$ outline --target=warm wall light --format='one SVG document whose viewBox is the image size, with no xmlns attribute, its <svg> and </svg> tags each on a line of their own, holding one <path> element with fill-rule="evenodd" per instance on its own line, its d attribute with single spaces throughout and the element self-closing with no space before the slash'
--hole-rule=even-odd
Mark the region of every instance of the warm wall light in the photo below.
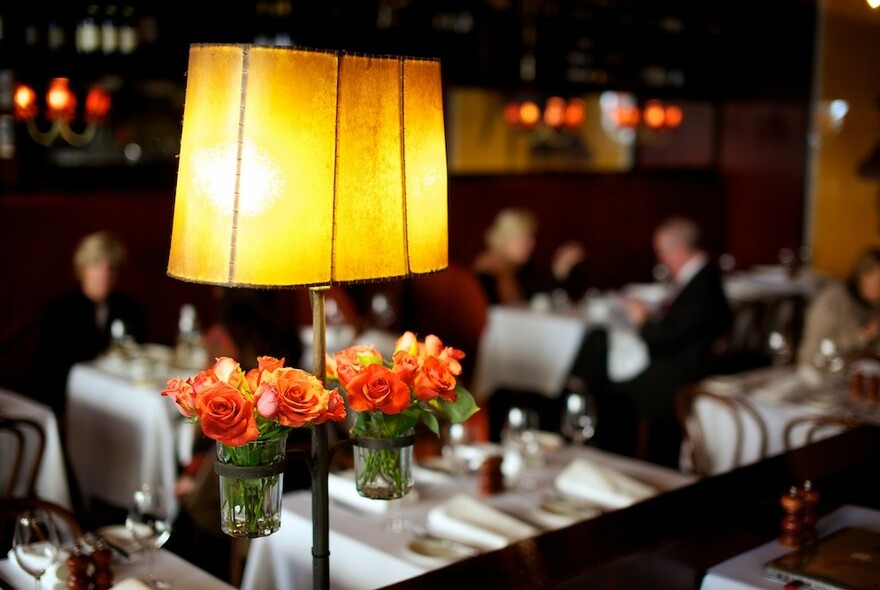
<svg viewBox="0 0 880 590">
<path fill-rule="evenodd" d="M 111 107 L 111 98 L 109 92 L 100 85 L 91 86 L 86 98 L 84 114 L 85 126 L 83 131 L 77 134 L 70 125 L 76 117 L 77 98 L 69 86 L 69 79 L 60 77 L 51 79 L 46 95 L 45 118 L 52 123 L 48 131 L 41 131 L 36 121 L 38 113 L 37 94 L 32 88 L 24 84 L 17 85 L 14 95 L 15 119 L 26 122 L 28 131 L 33 140 L 45 146 L 51 146 L 59 135 L 72 146 L 79 147 L 86 145 L 94 138 L 96 128 L 104 123 Z"/>
<path fill-rule="evenodd" d="M 651 142 L 656 136 L 675 130 L 682 124 L 684 117 L 681 107 L 673 104 L 668 104 L 658 99 L 651 99 L 645 102 L 644 107 L 640 109 L 634 95 L 625 92 L 605 91 L 600 98 L 600 106 L 603 118 L 603 126 L 607 132 L 623 143 L 633 143 L 638 139 Z"/>
<path fill-rule="evenodd" d="M 567 99 L 557 96 L 551 96 L 544 102 L 543 107 L 535 100 L 511 101 L 505 105 L 504 116 L 505 120 L 510 126 L 530 131 L 542 126 L 557 132 L 575 132 L 582 126 L 586 118 L 586 110 L 585 101 L 578 97 Z"/>
<path fill-rule="evenodd" d="M 228 286 L 311 287 L 313 310 L 313 373 L 324 381 L 326 352 L 324 292 L 330 285 L 401 278 L 440 271 L 448 265 L 446 149 L 439 61 L 247 45 L 194 45 L 190 51 L 181 147 L 168 269 L 169 276 L 191 281 Z M 327 478 L 330 454 L 326 426 L 313 427 L 311 451 L 314 587 L 329 587 L 329 563 Z"/>
<path fill-rule="evenodd" d="M 873 9 L 877 9 L 880 5 L 880 0 L 866 0 L 869 7 Z"/>
</svg>

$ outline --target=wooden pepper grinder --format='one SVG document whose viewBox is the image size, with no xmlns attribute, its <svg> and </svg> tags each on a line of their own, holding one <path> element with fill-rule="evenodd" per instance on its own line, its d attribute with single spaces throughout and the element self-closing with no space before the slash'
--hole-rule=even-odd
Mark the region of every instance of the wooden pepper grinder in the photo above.
<svg viewBox="0 0 880 590">
<path fill-rule="evenodd" d="M 91 557 L 80 552 L 79 548 L 75 546 L 66 560 L 66 564 L 68 569 L 68 574 L 66 582 L 66 586 L 67 590 L 90 590 L 91 578 L 89 570 L 92 562 Z"/>
<path fill-rule="evenodd" d="M 479 477 L 479 491 L 481 496 L 488 496 L 500 493 L 504 490 L 503 473 L 501 468 L 502 464 L 502 456 L 498 455 L 491 455 L 486 458 L 480 466 Z"/>
<path fill-rule="evenodd" d="M 780 504 L 784 512 L 784 515 L 781 521 L 781 532 L 779 538 L 779 542 L 785 546 L 794 547 L 800 546 L 803 541 L 803 528 L 804 524 L 803 520 L 804 500 L 796 486 L 792 486 L 787 494 L 783 494 L 780 500 Z"/>
<path fill-rule="evenodd" d="M 878 394 L 880 394 L 880 377 L 875 373 L 873 373 L 867 377 L 867 383 L 865 399 L 869 407 L 874 408 L 878 403 Z"/>
<path fill-rule="evenodd" d="M 806 480 L 800 490 L 800 495 L 803 500 L 803 515 L 802 513 L 803 528 L 802 533 L 803 541 L 808 543 L 816 538 L 817 505 L 820 497 L 819 492 L 814 489 L 810 480 Z"/>
<path fill-rule="evenodd" d="M 850 387 L 850 394 L 849 398 L 851 403 L 857 404 L 861 401 L 863 394 L 863 390 L 865 386 L 865 379 L 863 374 L 859 372 L 856 372 L 852 375 Z"/>
<path fill-rule="evenodd" d="M 99 540 L 96 548 L 92 554 L 92 560 L 94 565 L 92 575 L 92 590 L 107 590 L 113 586 L 113 574 L 110 566 L 112 557 L 112 551 L 104 544 L 103 540 Z"/>
</svg>

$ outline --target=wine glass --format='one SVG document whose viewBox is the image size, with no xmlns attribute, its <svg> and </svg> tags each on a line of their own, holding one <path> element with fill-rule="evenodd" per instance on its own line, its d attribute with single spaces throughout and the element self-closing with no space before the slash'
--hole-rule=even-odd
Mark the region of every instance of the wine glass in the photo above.
<svg viewBox="0 0 880 590">
<path fill-rule="evenodd" d="M 583 444 L 590 440 L 595 435 L 597 419 L 596 403 L 593 397 L 590 393 L 570 391 L 565 396 L 560 428 L 563 435 L 574 443 Z"/>
<path fill-rule="evenodd" d="M 170 538 L 171 528 L 171 522 L 164 491 L 161 487 L 144 483 L 133 493 L 126 518 L 126 526 L 135 541 L 145 550 L 147 569 L 145 581 L 153 588 L 164 590 L 170 588 L 170 582 L 157 578 L 154 572 L 154 558 L 155 550 L 163 545 Z"/>
<path fill-rule="evenodd" d="M 13 541 L 14 556 L 20 567 L 35 579 L 35 589 L 40 590 L 41 586 L 40 579 L 58 557 L 60 544 L 57 530 L 51 515 L 47 510 L 36 509 L 21 513 L 16 517 Z"/>
</svg>

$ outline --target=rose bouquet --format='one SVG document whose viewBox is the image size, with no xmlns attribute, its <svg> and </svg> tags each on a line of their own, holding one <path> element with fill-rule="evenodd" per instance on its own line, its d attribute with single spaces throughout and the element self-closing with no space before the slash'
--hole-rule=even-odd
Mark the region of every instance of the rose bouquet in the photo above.
<svg viewBox="0 0 880 590">
<path fill-rule="evenodd" d="M 263 356 L 257 358 L 258 366 L 245 373 L 238 362 L 228 357 L 219 357 L 212 367 L 188 379 L 174 378 L 169 380 L 162 394 L 171 398 L 183 415 L 200 425 L 204 434 L 217 441 L 218 462 L 216 469 L 221 477 L 221 525 L 225 533 L 235 536 L 264 536 L 277 530 L 280 525 L 280 500 L 286 438 L 290 429 L 343 420 L 346 416 L 344 400 L 337 389 L 327 390 L 317 378 L 303 370 L 284 366 L 284 359 Z"/>
<path fill-rule="evenodd" d="M 341 350 L 327 360 L 327 382 L 337 382 L 346 395 L 349 408 L 354 413 L 355 419 L 351 432 L 355 438 L 355 467 L 357 488 L 362 495 L 389 499 L 403 496 L 412 486 L 411 472 L 412 434 L 417 424 L 422 423 L 438 436 L 440 419 L 453 423 L 461 423 L 478 411 L 474 398 L 457 380 L 461 373 L 460 360 L 465 356 L 462 351 L 444 345 L 437 336 L 429 335 L 421 343 L 413 332 L 405 332 L 396 342 L 392 359 L 385 359 L 372 345 L 358 345 Z"/>
</svg>

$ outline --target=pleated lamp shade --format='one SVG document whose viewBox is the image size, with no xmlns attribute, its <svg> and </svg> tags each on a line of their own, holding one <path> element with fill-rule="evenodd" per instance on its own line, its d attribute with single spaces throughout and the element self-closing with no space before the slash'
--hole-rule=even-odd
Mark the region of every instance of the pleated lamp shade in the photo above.
<svg viewBox="0 0 880 590">
<path fill-rule="evenodd" d="M 175 278 L 218 285 L 267 287 L 328 285 L 409 277 L 443 270 L 448 263 L 447 176 L 440 65 L 438 60 L 364 55 L 302 49 L 223 44 L 195 44 L 190 51 L 168 273 Z"/>
</svg>

